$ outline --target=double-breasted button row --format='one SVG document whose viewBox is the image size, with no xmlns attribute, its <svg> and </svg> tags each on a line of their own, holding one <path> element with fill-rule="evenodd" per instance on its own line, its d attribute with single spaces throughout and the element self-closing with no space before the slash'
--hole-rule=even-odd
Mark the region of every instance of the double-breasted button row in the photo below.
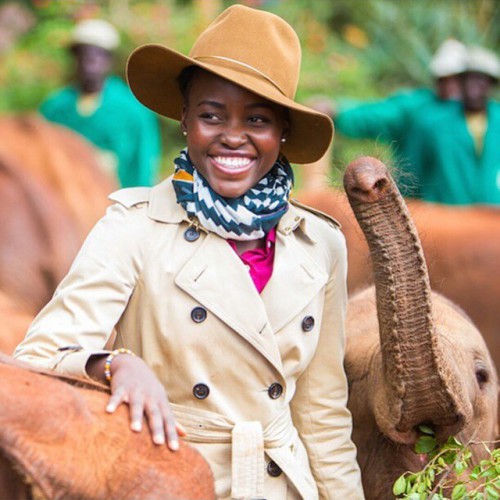
<svg viewBox="0 0 500 500">
<path fill-rule="evenodd" d="M 309 332 L 313 330 L 315 323 L 314 317 L 312 316 L 307 316 L 303 318 L 302 325 L 302 330 L 305 332 Z"/>
<path fill-rule="evenodd" d="M 277 399 L 281 396 L 283 392 L 283 388 L 281 384 L 277 383 L 273 383 L 269 386 L 268 390 L 268 394 L 271 399 Z"/>
<path fill-rule="evenodd" d="M 201 383 L 197 384 L 193 387 L 193 394 L 196 398 L 201 400 L 207 398 L 210 392 L 210 391 L 209 387 L 205 384 Z"/>
<path fill-rule="evenodd" d="M 191 311 L 191 316 L 192 320 L 196 323 L 200 323 L 204 321 L 205 320 L 207 316 L 207 312 L 205 308 L 198 306 Z"/>
<path fill-rule="evenodd" d="M 282 474 L 282 470 L 274 461 L 270 461 L 267 465 L 267 470 L 268 474 L 272 477 L 277 477 L 281 475 Z"/>
</svg>

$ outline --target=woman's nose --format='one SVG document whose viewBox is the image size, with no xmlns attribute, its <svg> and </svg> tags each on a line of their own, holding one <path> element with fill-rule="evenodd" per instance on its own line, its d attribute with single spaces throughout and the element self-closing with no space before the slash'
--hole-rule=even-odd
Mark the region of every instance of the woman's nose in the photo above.
<svg viewBox="0 0 500 500">
<path fill-rule="evenodd" d="M 239 147 L 247 141 L 247 136 L 245 131 L 243 127 L 239 126 L 230 126 L 225 129 L 222 134 L 221 141 L 229 147 L 234 148 Z"/>
</svg>

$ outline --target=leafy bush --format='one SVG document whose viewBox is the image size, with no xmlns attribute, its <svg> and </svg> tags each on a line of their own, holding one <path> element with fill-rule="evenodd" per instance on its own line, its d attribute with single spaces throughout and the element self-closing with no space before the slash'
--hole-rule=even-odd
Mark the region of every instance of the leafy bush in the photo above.
<svg viewBox="0 0 500 500">
<path fill-rule="evenodd" d="M 393 492 L 397 499 L 418 500 L 442 500 L 450 498 L 454 500 L 495 500 L 500 498 L 500 449 L 490 449 L 486 443 L 481 443 L 487 450 L 489 458 L 482 460 L 475 467 L 472 461 L 472 453 L 470 447 L 473 443 L 462 444 L 454 437 L 450 437 L 443 445 L 439 445 L 435 438 L 433 430 L 425 426 L 420 426 L 421 435 L 415 446 L 415 454 L 425 454 L 429 457 L 429 461 L 423 470 L 416 472 L 407 472 L 399 477 L 394 484 Z M 446 496 L 446 492 L 451 492 L 451 497 Z"/>
</svg>

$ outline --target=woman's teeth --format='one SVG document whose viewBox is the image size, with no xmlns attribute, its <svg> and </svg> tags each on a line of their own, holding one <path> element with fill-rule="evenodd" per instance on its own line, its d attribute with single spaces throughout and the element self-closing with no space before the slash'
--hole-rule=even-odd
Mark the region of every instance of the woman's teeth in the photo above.
<svg viewBox="0 0 500 500">
<path fill-rule="evenodd" d="M 213 158 L 218 164 L 227 168 L 242 168 L 248 166 L 252 160 L 250 158 L 242 157 L 226 157 L 218 156 Z"/>
</svg>

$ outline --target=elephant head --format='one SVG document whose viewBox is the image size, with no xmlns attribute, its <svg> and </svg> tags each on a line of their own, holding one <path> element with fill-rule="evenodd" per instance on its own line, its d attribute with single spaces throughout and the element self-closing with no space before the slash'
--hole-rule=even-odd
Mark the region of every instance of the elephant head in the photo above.
<svg viewBox="0 0 500 500">
<path fill-rule="evenodd" d="M 404 201 L 383 164 L 374 158 L 363 157 L 349 164 L 344 177 L 344 185 L 352 208 L 369 244 L 373 267 L 375 287 L 361 292 L 349 300 L 347 322 L 347 341 L 345 365 L 350 387 L 349 407 L 353 415 L 353 439 L 356 443 L 366 496 L 373 499 L 392 498 L 391 490 L 394 479 L 407 470 L 419 470 L 425 465 L 427 456 L 414 454 L 413 447 L 418 437 L 418 426 L 422 424 L 432 427 L 441 442 L 453 434 L 462 442 L 494 441 L 496 434 L 498 384 L 496 371 L 482 337 L 465 313 L 447 299 L 431 291 L 424 257 L 418 236 Z M 485 452 L 483 446 L 475 445 L 473 451 L 475 460 L 479 460 Z"/>
</svg>

